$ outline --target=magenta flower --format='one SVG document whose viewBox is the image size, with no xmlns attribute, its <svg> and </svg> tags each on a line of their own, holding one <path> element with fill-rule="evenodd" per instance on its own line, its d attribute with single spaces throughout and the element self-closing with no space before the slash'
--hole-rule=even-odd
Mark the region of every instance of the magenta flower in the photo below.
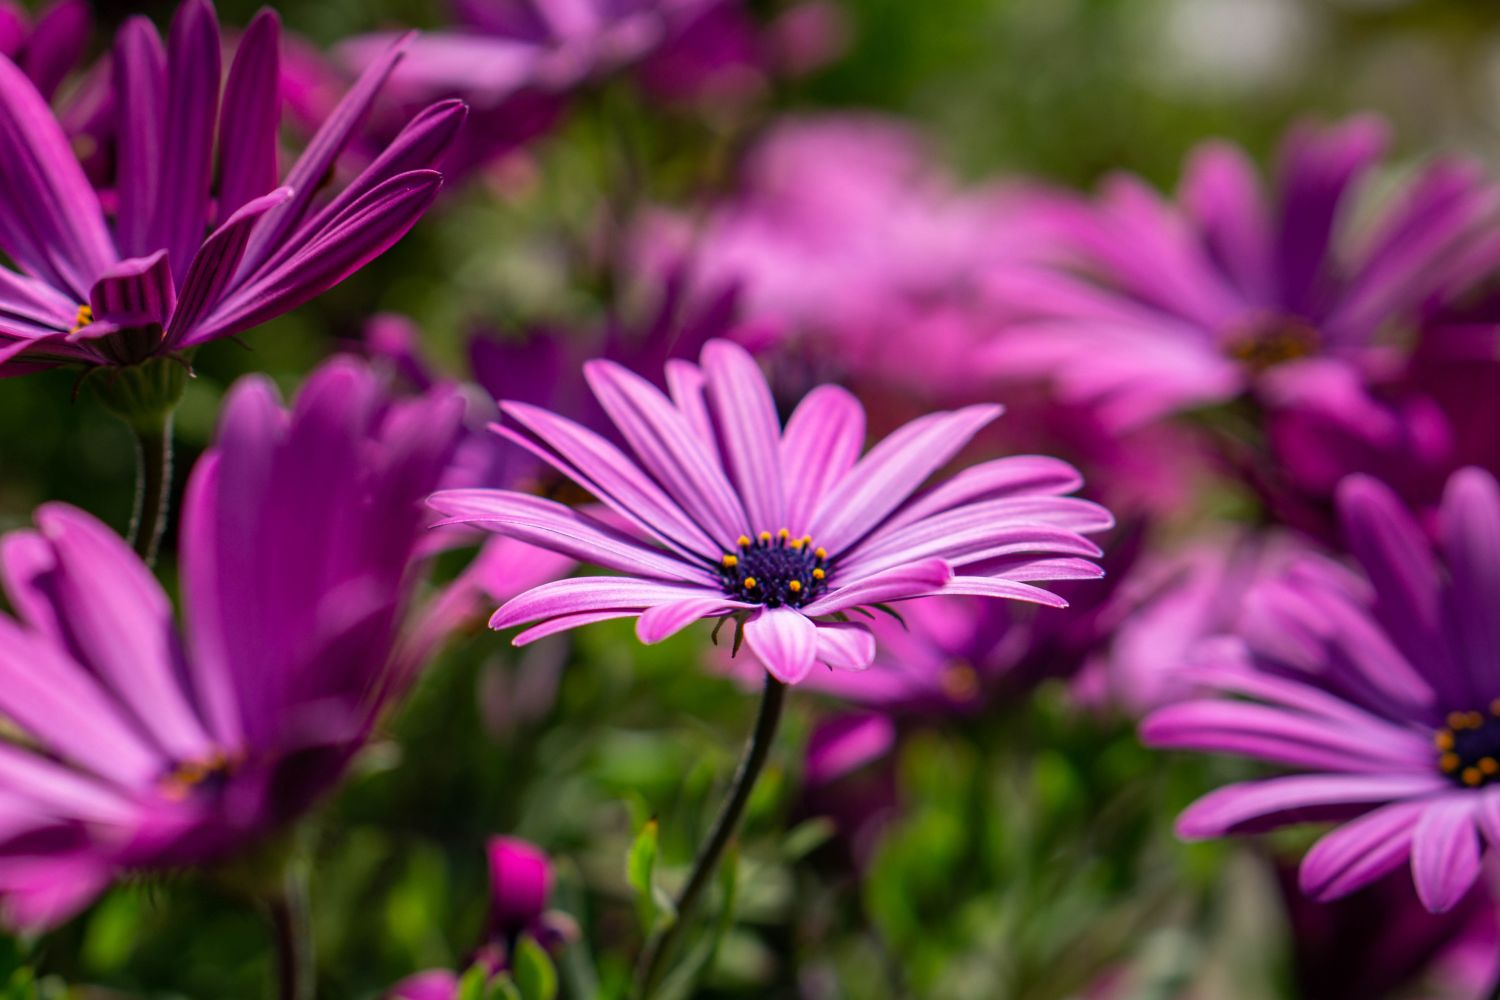
<svg viewBox="0 0 1500 1000">
<path fill-rule="evenodd" d="M 942 398 L 987 390 L 993 379 L 974 356 L 1003 319 L 987 299 L 985 271 L 1013 255 L 1028 241 L 1009 210 L 1014 194 L 992 189 L 965 190 L 937 163 L 919 134 L 901 121 L 870 115 L 834 115 L 781 121 L 754 145 L 738 172 L 739 188 L 701 220 L 663 211 L 639 226 L 637 259 L 661 272 L 687 261 L 701 295 L 726 286 L 738 286 L 745 316 L 781 330 L 818 364 Z"/>
<path fill-rule="evenodd" d="M 1337 495 L 1342 525 L 1363 575 L 1325 558 L 1310 556 L 1251 595 L 1236 635 L 1202 648 L 1191 678 L 1212 693 L 1158 711 L 1143 723 L 1142 736 L 1153 745 L 1241 754 L 1309 772 L 1230 786 L 1206 796 L 1180 817 L 1179 833 L 1195 838 L 1321 819 L 1350 819 L 1317 842 L 1301 863 L 1301 886 L 1316 899 L 1336 899 L 1409 861 L 1417 891 L 1426 908 L 1439 913 L 1457 904 L 1477 878 L 1484 842 L 1500 838 L 1500 633 L 1493 610 L 1500 597 L 1500 487 L 1489 473 L 1467 468 L 1450 478 L 1439 513 L 1436 552 L 1391 490 L 1368 477 L 1350 477 Z"/>
<path fill-rule="evenodd" d="M 1114 590 L 1112 605 L 1102 612 L 1108 647 L 1098 650 L 1079 680 L 1077 691 L 1085 700 L 1106 704 L 1138 715 L 1193 694 L 1192 683 L 1182 668 L 1202 641 L 1235 629 L 1240 620 L 1247 598 L 1258 582 L 1275 578 L 1304 551 L 1301 545 L 1277 533 L 1232 532 L 1202 537 L 1170 551 L 1150 550 Z"/>
<path fill-rule="evenodd" d="M 553 881 L 552 863 L 546 854 L 536 846 L 518 838 L 495 836 L 487 843 L 490 879 L 490 911 L 483 942 L 470 958 L 469 966 L 480 965 L 491 977 L 509 970 L 513 951 L 522 936 L 526 936 L 553 952 L 578 933 L 575 923 L 565 914 L 548 909 Z M 387 1000 L 455 1000 L 459 995 L 460 977 L 453 971 L 438 969 L 416 973 L 394 986 L 387 995 Z"/>
<path fill-rule="evenodd" d="M 502 410 L 515 426 L 501 430 L 610 507 L 624 528 L 550 500 L 499 490 L 444 490 L 429 501 L 454 522 L 473 523 L 622 573 L 546 584 L 508 601 L 490 621 L 495 629 L 530 623 L 516 644 L 607 618 L 636 617 L 639 639 L 656 643 L 702 618 L 734 619 L 736 632 L 774 677 L 788 684 L 803 680 L 817 663 L 850 670 L 867 667 L 875 655 L 874 633 L 848 616 L 871 606 L 940 594 L 996 597 L 1063 606 L 1062 599 L 1033 585 L 1036 581 L 1096 577 L 1099 548 L 1082 535 L 1109 527 L 1110 515 L 1096 504 L 1060 495 L 1074 486 L 1073 472 L 1050 459 L 1017 456 L 984 463 L 925 493 L 916 492 L 1001 410 L 990 404 L 930 415 L 908 423 L 860 459 L 865 433 L 864 410 L 847 391 L 828 385 L 810 392 L 782 428 L 766 382 L 748 352 L 719 339 L 705 345 L 700 365 L 679 361 L 667 365 L 668 396 L 613 362 L 597 360 L 584 367 L 588 382 L 631 454 L 578 424 L 527 404 L 503 403 Z"/>
<path fill-rule="evenodd" d="M 1355 118 L 1328 129 L 1296 128 L 1283 145 L 1273 193 L 1264 192 L 1245 153 L 1225 143 L 1210 143 L 1192 154 L 1175 203 L 1168 203 L 1132 176 L 1112 178 L 1094 203 L 1061 195 L 1041 212 L 1051 216 L 1053 267 L 1020 267 L 996 275 L 993 289 L 1028 317 L 1001 336 L 990 357 L 1000 371 L 1051 378 L 1069 398 L 1102 402 L 1114 421 L 1125 426 L 1264 389 L 1307 363 L 1349 365 L 1365 376 L 1389 362 L 1384 338 L 1392 325 L 1411 327 L 1432 295 L 1452 292 L 1450 271 L 1494 220 L 1495 192 L 1472 164 L 1444 160 L 1427 166 L 1379 216 L 1367 237 L 1353 239 L 1356 191 L 1378 162 L 1386 145 L 1385 129 L 1372 118 Z"/>
<path fill-rule="evenodd" d="M 250 328 L 304 303 L 362 267 L 404 235 L 432 202 L 442 178 L 429 168 L 439 159 L 465 115 L 461 103 L 445 102 L 417 115 L 383 153 L 331 198 L 319 192 L 400 56 L 402 42 L 390 47 L 353 87 L 279 185 L 277 164 L 279 20 L 269 9 L 256 17 L 240 41 L 222 88 L 219 26 L 208 0 L 187 0 L 176 14 L 166 45 L 144 17 L 129 19 L 117 37 L 113 57 L 118 122 L 109 216 L 37 87 L 10 60 L 0 58 L 0 217 L 0 248 L 15 266 L 0 275 L 0 373 L 15 374 L 54 364 L 125 365 L 185 350 Z"/>
<path fill-rule="evenodd" d="M 299 814 L 343 772 L 419 652 L 398 630 L 414 583 L 413 559 L 426 517 L 420 499 L 437 482 L 456 431 L 459 404 L 446 394 L 390 406 L 364 368 L 337 360 L 312 374 L 289 414 L 266 379 L 244 379 L 227 400 L 217 443 L 196 465 L 187 487 L 181 541 L 185 628 L 179 631 L 166 593 L 124 542 L 91 516 L 63 504 L 48 504 L 36 512 L 37 531 L 12 531 L 0 545 L 5 587 L 16 617 L 0 616 L 0 712 L 26 736 L 0 748 L 0 798 L 5 804 L 0 843 L 0 910 L 11 926 L 40 929 L 68 918 L 122 873 L 219 861 Z"/>
</svg>

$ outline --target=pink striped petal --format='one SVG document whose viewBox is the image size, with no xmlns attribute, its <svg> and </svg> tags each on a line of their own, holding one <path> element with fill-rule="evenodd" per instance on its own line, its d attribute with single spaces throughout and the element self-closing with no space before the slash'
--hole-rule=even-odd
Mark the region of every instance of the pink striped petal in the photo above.
<svg viewBox="0 0 1500 1000">
<path fill-rule="evenodd" d="M 775 531 L 787 525 L 780 450 L 781 429 L 773 397 L 759 368 L 745 349 L 729 341 L 711 340 L 702 350 L 702 370 L 706 376 L 707 395 L 723 440 L 724 457 L 753 528 Z"/>
<path fill-rule="evenodd" d="M 649 645 L 661 642 L 692 624 L 705 618 L 717 615 L 726 610 L 726 601 L 713 598 L 694 598 L 655 606 L 642 612 L 636 627 L 637 636 L 641 642 Z"/>
<path fill-rule="evenodd" d="M 1459 902 L 1473 885 L 1480 872 L 1480 844 L 1475 822 L 1475 795 L 1455 796 L 1450 795 L 1430 804 L 1416 824 L 1411 851 L 1412 872 L 1418 895 L 1424 906 L 1432 913 L 1446 912 Z"/>
<path fill-rule="evenodd" d="M 803 398 L 788 420 L 782 440 L 780 460 L 783 467 L 787 526 L 795 536 L 806 533 L 825 494 L 853 468 L 863 448 L 866 429 L 864 409 L 856 398 L 842 387 L 824 385 L 814 389 Z"/>
<path fill-rule="evenodd" d="M 1399 867 L 1409 854 L 1416 824 L 1429 806 L 1430 799 L 1392 803 L 1346 823 L 1322 837 L 1304 856 L 1299 872 L 1299 884 L 1305 894 L 1324 902 L 1342 897 L 1371 883 Z"/>
<path fill-rule="evenodd" d="M 783 608 L 763 608 L 745 623 L 744 630 L 746 644 L 770 673 L 784 684 L 797 684 L 807 676 L 817 659 L 818 643 L 816 625 L 800 611 Z"/>
</svg>

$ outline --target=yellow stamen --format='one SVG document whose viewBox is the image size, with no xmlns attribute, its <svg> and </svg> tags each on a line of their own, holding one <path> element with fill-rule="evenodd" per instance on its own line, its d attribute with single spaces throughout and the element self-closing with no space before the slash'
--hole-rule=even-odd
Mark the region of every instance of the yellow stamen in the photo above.
<svg viewBox="0 0 1500 1000">
<path fill-rule="evenodd" d="M 793 580 L 787 584 L 789 590 L 793 593 L 799 593 L 802 589 L 801 581 Z"/>
<path fill-rule="evenodd" d="M 784 542 L 788 540 L 790 536 L 789 529 L 782 527 L 777 533 L 777 537 Z"/>
<path fill-rule="evenodd" d="M 1453 733 L 1447 729 L 1443 729 L 1436 732 L 1434 736 L 1434 744 L 1440 751 L 1449 751 L 1453 749 L 1455 744 L 1455 739 Z"/>
<path fill-rule="evenodd" d="M 727 554 L 722 557 L 722 563 L 725 568 L 733 568 L 737 565 L 738 561 L 737 557 L 731 554 Z"/>
<path fill-rule="evenodd" d="M 1447 717 L 1447 724 L 1449 729 L 1456 730 L 1461 730 L 1467 728 L 1467 717 L 1465 713 L 1459 712 L 1450 712 Z"/>
<path fill-rule="evenodd" d="M 1477 711 L 1472 711 L 1467 714 L 1466 719 L 1470 728 L 1479 728 L 1483 723 L 1483 717 L 1481 713 Z"/>
<path fill-rule="evenodd" d="M 1461 777 L 1463 783 L 1472 787 L 1477 786 L 1482 782 L 1483 777 L 1479 769 L 1474 767 L 1470 767 L 1463 770 Z"/>
<path fill-rule="evenodd" d="M 809 545 L 812 543 L 813 539 L 810 534 L 805 534 L 799 541 L 801 545 Z"/>
<path fill-rule="evenodd" d="M 746 577 L 743 583 L 744 589 L 751 590 L 756 587 L 757 583 L 756 579 L 753 577 Z"/>
<path fill-rule="evenodd" d="M 740 548 L 748 548 L 751 544 L 751 540 L 747 535 L 742 535 L 738 538 L 737 543 Z"/>
<path fill-rule="evenodd" d="M 1490 703 L 1490 711 L 1492 715 L 1500 716 L 1500 698 L 1497 698 Z"/>
<path fill-rule="evenodd" d="M 1493 776 L 1500 772 L 1500 761 L 1493 757 L 1485 757 L 1480 760 L 1478 765 L 1480 770 L 1487 776 Z"/>
<path fill-rule="evenodd" d="M 773 537 L 769 531 L 763 531 L 758 534 L 758 540 L 764 543 L 769 543 Z"/>
<path fill-rule="evenodd" d="M 822 560 L 827 558 L 827 551 L 821 546 L 814 550 L 815 557 Z"/>
<path fill-rule="evenodd" d="M 76 313 L 74 323 L 69 333 L 75 333 L 89 325 L 93 322 L 93 313 L 90 305 L 86 303 L 79 306 Z"/>
<path fill-rule="evenodd" d="M 1444 753 L 1440 759 L 1440 767 L 1446 773 L 1451 773 L 1457 770 L 1460 764 L 1460 759 L 1458 755 L 1453 753 Z"/>
<path fill-rule="evenodd" d="M 816 568 L 812 571 L 812 575 L 815 580 L 823 580 L 826 575 L 824 570 L 820 568 Z"/>
</svg>

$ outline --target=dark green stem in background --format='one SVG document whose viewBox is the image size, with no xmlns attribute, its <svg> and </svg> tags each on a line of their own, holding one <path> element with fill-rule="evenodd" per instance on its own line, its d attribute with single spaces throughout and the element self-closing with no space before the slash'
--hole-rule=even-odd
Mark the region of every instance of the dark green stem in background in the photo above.
<svg viewBox="0 0 1500 1000">
<path fill-rule="evenodd" d="M 675 899 L 675 919 L 647 941 L 636 970 L 635 996 L 640 1000 L 647 1000 L 665 970 L 665 964 L 680 932 L 687 926 L 695 906 L 714 874 L 725 850 L 735 833 L 758 778 L 765 765 L 780 719 L 787 686 L 768 673 L 754 729 L 747 744 L 732 782 L 731 789 L 716 818 L 708 838 L 699 849 L 687 881 Z"/>
<path fill-rule="evenodd" d="M 172 477 L 172 449 L 173 415 L 169 412 L 157 423 L 132 424 L 135 439 L 137 462 L 136 494 L 128 540 L 136 552 L 149 565 L 154 563 L 167 520 Z"/>
<path fill-rule="evenodd" d="M 123 421 L 130 430 L 136 444 L 137 470 L 135 503 L 129 534 L 130 544 L 148 565 L 153 563 L 165 528 L 171 491 L 173 414 L 184 393 L 189 372 L 186 359 L 176 356 L 155 356 L 135 364 L 104 370 L 91 382 L 104 406 Z"/>
<path fill-rule="evenodd" d="M 294 859 L 288 862 L 281 889 L 267 900 L 267 905 L 274 935 L 277 960 L 277 997 L 281 1000 L 313 1000 L 315 993 L 315 965 L 313 941 L 309 918 L 307 868 L 300 860 Z"/>
</svg>

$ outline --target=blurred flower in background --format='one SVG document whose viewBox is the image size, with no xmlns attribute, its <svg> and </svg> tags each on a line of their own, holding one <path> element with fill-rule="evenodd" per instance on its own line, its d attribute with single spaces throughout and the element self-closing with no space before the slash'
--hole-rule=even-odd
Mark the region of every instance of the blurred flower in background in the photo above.
<svg viewBox="0 0 1500 1000">
<path fill-rule="evenodd" d="M 0 136 L 5 210 L 14 220 L 0 235 L 0 244 L 18 269 L 4 272 L 4 314 L 0 318 L 0 358 L 8 375 L 56 364 L 127 366 L 244 331 L 307 301 L 357 270 L 405 234 L 431 203 L 442 180 L 430 167 L 439 159 L 465 114 L 459 103 L 433 106 L 413 119 L 374 162 L 329 201 L 318 191 L 401 53 L 393 44 L 359 81 L 278 187 L 280 20 L 271 10 L 258 15 L 239 44 L 220 98 L 220 26 L 205 0 L 188 0 L 178 11 L 165 47 L 149 19 L 134 17 L 120 31 L 112 58 L 120 119 L 115 135 L 116 176 L 107 194 L 114 226 L 41 93 L 10 61 L 0 61 Z"/>
<path fill-rule="evenodd" d="M 1480 874 L 1482 839 L 1493 839 L 1491 782 L 1500 772 L 1500 690 L 1494 675 L 1496 644 L 1493 588 L 1500 568 L 1495 529 L 1500 522 L 1500 488 L 1489 474 L 1468 468 L 1450 479 L 1439 517 L 1437 554 L 1393 492 L 1372 479 L 1354 476 L 1340 487 L 1340 511 L 1348 545 L 1364 570 L 1362 577 L 1329 560 L 1310 558 L 1253 594 L 1237 641 L 1221 642 L 1190 675 L 1192 683 L 1251 701 L 1209 696 L 1164 708 L 1146 719 L 1142 735 L 1153 745 L 1242 754 L 1310 772 L 1231 786 L 1201 799 L 1178 820 L 1183 836 L 1204 837 L 1307 820 L 1349 819 L 1311 848 L 1300 867 L 1301 888 L 1319 900 L 1346 896 L 1409 860 L 1418 895 L 1428 910 L 1441 913 L 1458 905 Z"/>
<path fill-rule="evenodd" d="M 0 892 L 7 921 L 14 927 L 41 929 L 65 919 L 126 872 L 223 862 L 301 813 L 338 780 L 392 697 L 411 681 L 397 670 L 394 649 L 410 601 L 413 563 L 423 518 L 416 501 L 436 484 L 457 431 L 458 401 L 445 394 L 393 406 L 382 400 L 369 373 L 337 360 L 312 375 L 289 414 L 262 380 L 243 382 L 228 400 L 216 448 L 200 460 L 188 485 L 183 520 L 184 632 L 178 632 L 166 593 L 119 537 L 87 514 L 59 503 L 38 510 L 36 531 L 12 532 L 3 545 L 6 590 L 18 617 L 1 619 L 6 715 L 26 737 L 4 753 L 7 824 L 0 856 Z"/>
</svg>

